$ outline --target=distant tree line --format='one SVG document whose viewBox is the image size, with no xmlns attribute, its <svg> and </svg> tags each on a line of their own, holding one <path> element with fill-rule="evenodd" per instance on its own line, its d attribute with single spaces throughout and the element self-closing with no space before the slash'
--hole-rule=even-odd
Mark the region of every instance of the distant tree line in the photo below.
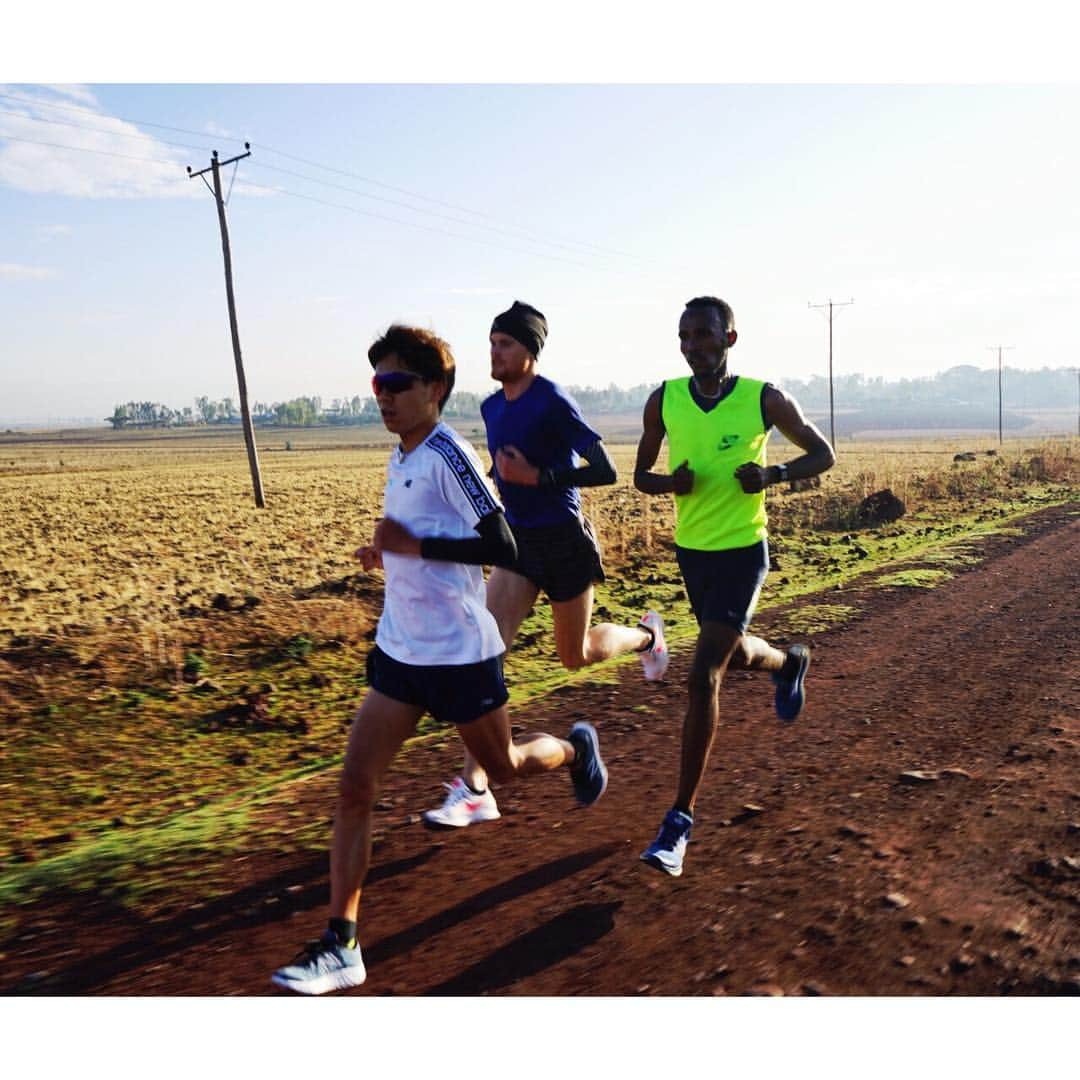
<svg viewBox="0 0 1080 1080">
<path fill-rule="evenodd" d="M 963 364 L 933 376 L 886 382 L 883 378 L 852 374 L 834 378 L 834 396 L 838 412 L 857 413 L 863 426 L 894 426 L 919 427 L 936 426 L 973 427 L 996 423 L 997 371 Z M 377 404 L 370 395 L 335 398 L 325 407 L 321 397 L 301 397 L 273 404 L 254 402 L 251 417 L 257 426 L 286 426 L 351 425 L 380 422 Z M 194 407 L 175 409 L 155 402 L 130 402 L 116 406 L 113 415 L 105 419 L 116 429 L 130 427 L 161 427 L 240 424 L 239 409 L 231 397 L 215 401 L 203 396 L 195 398 Z M 1076 402 L 1077 389 L 1075 368 L 1028 370 L 1005 368 L 1005 402 L 1009 409 L 1061 408 Z M 605 388 L 567 387 L 587 416 L 632 411 L 642 408 L 656 382 L 624 388 L 612 384 Z M 798 400 L 805 410 L 816 413 L 828 408 L 828 381 L 816 374 L 807 380 L 783 380 L 782 387 Z M 446 418 L 479 419 L 481 401 L 488 395 L 455 390 L 443 410 Z"/>
</svg>

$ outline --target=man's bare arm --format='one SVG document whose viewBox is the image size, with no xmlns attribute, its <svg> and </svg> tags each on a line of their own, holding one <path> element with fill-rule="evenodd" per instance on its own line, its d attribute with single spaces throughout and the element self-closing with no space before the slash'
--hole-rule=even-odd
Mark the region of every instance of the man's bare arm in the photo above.
<svg viewBox="0 0 1080 1080">
<path fill-rule="evenodd" d="M 765 421 L 775 427 L 792 443 L 804 451 L 802 455 L 786 463 L 788 480 L 805 479 L 822 473 L 835 465 L 835 454 L 827 441 L 817 427 L 805 418 L 797 402 L 782 391 L 770 386 L 765 389 Z M 745 463 L 734 472 L 746 493 L 757 493 L 772 484 L 780 482 L 780 470 L 774 465 L 763 468 L 753 463 Z"/>
<path fill-rule="evenodd" d="M 665 434 L 661 413 L 662 386 L 651 394 L 646 403 L 643 415 L 643 432 L 638 446 L 634 474 L 634 486 L 645 494 L 686 494 L 692 489 L 693 475 L 685 461 L 670 475 L 651 471 L 658 458 Z"/>
</svg>

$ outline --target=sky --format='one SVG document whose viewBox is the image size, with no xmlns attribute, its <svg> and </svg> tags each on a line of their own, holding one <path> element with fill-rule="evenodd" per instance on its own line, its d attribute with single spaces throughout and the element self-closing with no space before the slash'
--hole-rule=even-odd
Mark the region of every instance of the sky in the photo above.
<svg viewBox="0 0 1080 1080">
<path fill-rule="evenodd" d="M 1080 202 L 1080 85 L 1063 83 L 1017 85 L 928 79 L 886 83 L 823 81 L 824 72 L 791 65 L 796 82 L 780 82 L 765 64 L 762 80 L 674 85 L 682 68 L 659 70 L 663 83 L 628 80 L 628 71 L 592 86 L 576 79 L 527 85 L 427 75 L 425 64 L 330 84 L 284 70 L 276 83 L 257 64 L 247 81 L 191 80 L 173 60 L 174 81 L 150 82 L 115 60 L 113 80 L 53 81 L 58 66 L 39 62 L 39 80 L 0 82 L 0 422 L 107 416 L 120 402 L 153 400 L 181 409 L 199 395 L 236 398 L 217 214 L 210 191 L 186 172 L 241 153 L 249 140 L 252 156 L 224 170 L 239 330 L 250 401 L 274 402 L 305 394 L 331 399 L 368 393 L 367 346 L 393 321 L 417 322 L 448 339 L 457 357 L 459 388 L 488 391 L 487 336 L 493 316 L 519 298 L 544 310 L 551 328 L 540 371 L 566 385 L 651 384 L 685 371 L 675 332 L 684 301 L 700 294 L 722 295 L 734 308 L 739 336 L 732 368 L 779 383 L 827 373 L 827 318 L 810 304 L 855 301 L 834 311 L 834 370 L 897 378 L 930 375 L 956 364 L 994 367 L 999 344 L 1012 368 L 1065 367 L 1080 357 Z"/>
</svg>

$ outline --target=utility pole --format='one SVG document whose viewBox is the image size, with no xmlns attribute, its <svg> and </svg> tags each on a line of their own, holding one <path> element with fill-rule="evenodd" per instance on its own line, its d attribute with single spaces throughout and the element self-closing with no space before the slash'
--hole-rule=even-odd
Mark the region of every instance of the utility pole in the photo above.
<svg viewBox="0 0 1080 1080">
<path fill-rule="evenodd" d="M 1003 445 L 1003 372 L 1002 355 L 1003 351 L 1013 350 L 1014 346 L 1008 346 L 996 345 L 998 346 L 987 347 L 991 352 L 996 350 L 998 361 L 998 392 L 999 446 Z"/>
<path fill-rule="evenodd" d="M 834 307 L 850 306 L 854 303 L 853 299 L 842 302 L 834 302 L 831 298 L 825 303 L 816 305 L 808 302 L 808 308 L 828 309 L 829 338 L 828 351 L 829 410 L 830 420 L 830 443 L 835 454 L 836 448 L 833 367 L 833 311 Z"/>
<path fill-rule="evenodd" d="M 189 165 L 187 171 L 190 178 L 203 177 L 206 172 L 212 172 L 213 189 L 207 184 L 216 201 L 221 235 L 224 263 L 227 302 L 233 351 L 237 376 L 242 422 L 253 486 L 255 502 L 258 508 L 265 508 L 265 503 L 250 412 L 248 406 L 246 381 L 242 361 L 235 306 L 229 238 L 225 209 L 228 196 L 222 197 L 220 170 L 222 166 L 235 163 L 250 155 L 250 144 L 245 142 L 245 153 L 219 163 L 217 150 L 213 151 L 210 167 L 194 173 Z"/>
</svg>

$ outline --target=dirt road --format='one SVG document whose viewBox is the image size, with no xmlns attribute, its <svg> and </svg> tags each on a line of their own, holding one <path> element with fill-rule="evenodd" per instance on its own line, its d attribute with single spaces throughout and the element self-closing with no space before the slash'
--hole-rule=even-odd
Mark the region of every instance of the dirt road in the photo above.
<svg viewBox="0 0 1080 1080">
<path fill-rule="evenodd" d="M 682 879 L 670 880 L 637 862 L 674 795 L 688 654 L 675 654 L 666 685 L 646 686 L 636 665 L 626 665 L 615 685 L 583 684 L 550 696 L 524 725 L 561 731 L 579 717 L 597 722 L 612 778 L 607 796 L 592 811 L 575 808 L 565 776 L 546 777 L 498 793 L 504 819 L 452 834 L 427 832 L 409 818 L 434 802 L 459 761 L 457 742 L 408 754 L 388 781 L 379 813 L 383 834 L 363 900 L 361 935 L 370 977 L 354 994 L 682 995 L 741 994 L 925 995 L 1072 994 L 1080 992 L 1080 672 L 1076 647 L 1080 622 L 1080 516 L 1060 507 L 1028 518 L 1023 537 L 992 536 L 982 543 L 982 559 L 936 589 L 879 588 L 866 579 L 827 596 L 858 611 L 845 625 L 814 635 L 807 710 L 795 725 L 781 726 L 771 710 L 771 685 L 763 676 L 733 675 L 721 692 L 723 724 L 717 738 Z M 322 928 L 328 894 L 325 859 L 304 863 L 257 845 L 234 866 L 235 894 L 203 903 L 195 880 L 173 917 L 138 925 L 101 903 L 55 897 L 29 909 L 3 964 L 5 993 L 270 994 L 269 974 Z M 297 805 L 324 819 L 332 813 L 335 776 L 294 785 Z M 783 623 L 780 610 L 754 623 L 760 633 Z"/>
</svg>

